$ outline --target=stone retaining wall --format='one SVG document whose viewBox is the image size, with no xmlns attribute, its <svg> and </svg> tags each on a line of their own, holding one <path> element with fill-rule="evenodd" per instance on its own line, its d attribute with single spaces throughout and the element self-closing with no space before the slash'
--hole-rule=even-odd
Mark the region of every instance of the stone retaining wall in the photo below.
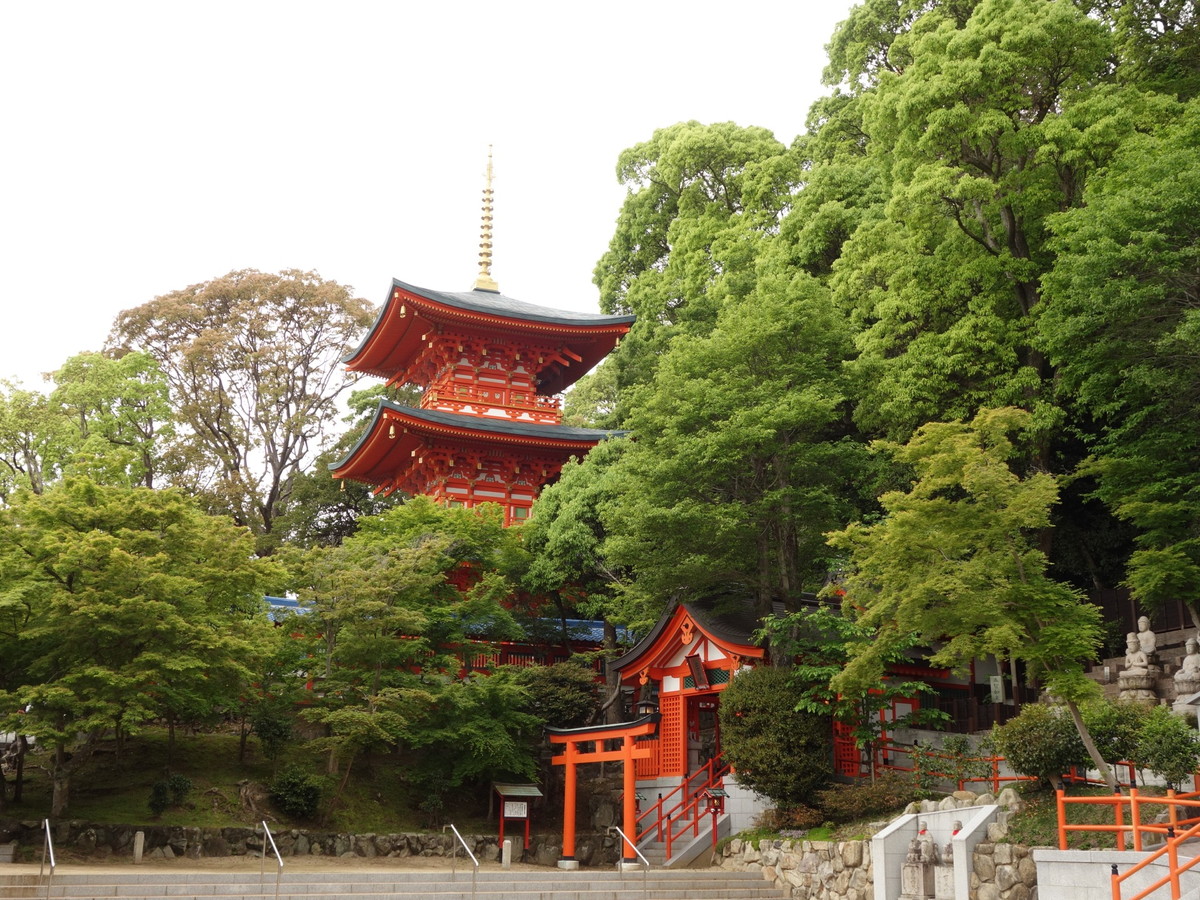
<svg viewBox="0 0 1200 900">
<path fill-rule="evenodd" d="M 794 900 L 875 900 L 874 868 L 870 840 L 839 841 L 777 840 L 745 841 L 735 838 L 726 843 L 717 864 L 724 868 L 756 871 Z M 1004 842 L 1007 830 L 1004 818 L 988 826 L 988 840 L 974 847 L 968 897 L 955 900 L 1037 900 L 1037 870 L 1028 847 Z M 977 804 L 977 800 L 960 797 L 914 804 L 908 811 L 916 814 L 949 808 L 952 802 L 964 809 Z M 1019 803 L 1015 794 L 1010 798 L 1001 795 L 1001 802 Z"/>
<path fill-rule="evenodd" d="M 103 825 L 72 820 L 53 825 L 53 840 L 57 852 L 97 858 L 132 857 L 134 834 L 141 830 L 145 836 L 144 855 L 148 858 L 189 858 L 261 855 L 264 837 L 251 828 L 197 828 L 150 825 Z M 355 856 L 363 858 L 425 856 L 450 856 L 456 851 L 465 858 L 461 847 L 450 833 L 354 834 L 288 829 L 271 832 L 282 856 Z M 576 840 L 576 857 L 582 865 L 597 866 L 615 865 L 619 855 L 615 839 L 607 834 L 579 834 Z M 531 835 L 530 848 L 522 851 L 520 835 L 513 837 L 513 860 L 555 867 L 561 856 L 561 836 Z M 43 841 L 41 821 L 0 821 L 0 846 L 14 841 L 28 853 L 40 853 Z M 464 840 L 480 861 L 499 861 L 500 849 L 496 835 L 464 835 Z"/>
</svg>

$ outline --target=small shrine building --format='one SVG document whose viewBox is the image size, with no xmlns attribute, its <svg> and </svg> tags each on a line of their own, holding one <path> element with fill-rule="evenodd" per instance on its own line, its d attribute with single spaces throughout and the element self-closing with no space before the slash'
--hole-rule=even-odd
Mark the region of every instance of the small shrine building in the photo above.
<svg viewBox="0 0 1200 900">
<path fill-rule="evenodd" d="M 718 712 L 720 695 L 738 671 L 763 661 L 766 653 L 752 638 L 758 623 L 747 606 L 720 613 L 698 604 L 677 604 L 666 612 L 651 631 L 629 651 L 608 665 L 616 670 L 630 706 L 624 723 L 573 729 L 547 729 L 552 743 L 559 750 L 552 762 L 566 766 L 563 847 L 563 867 L 571 867 L 575 845 L 575 766 L 604 761 L 623 761 L 624 795 L 621 830 L 638 846 L 657 845 L 667 865 L 682 862 L 689 846 L 702 848 L 712 835 L 708 815 L 719 796 L 719 816 L 712 816 L 722 834 L 747 828 L 764 807 L 760 798 L 739 787 L 722 760 Z M 631 865 L 637 857 L 627 845 L 622 859 Z"/>
</svg>

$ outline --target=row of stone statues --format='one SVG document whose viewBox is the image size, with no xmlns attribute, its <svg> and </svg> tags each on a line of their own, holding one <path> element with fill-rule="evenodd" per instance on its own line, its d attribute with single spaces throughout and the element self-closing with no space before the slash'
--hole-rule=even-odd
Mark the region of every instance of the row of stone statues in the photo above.
<svg viewBox="0 0 1200 900">
<path fill-rule="evenodd" d="M 1144 616 L 1138 619 L 1138 631 L 1127 634 L 1127 650 L 1122 671 L 1118 675 L 1119 696 L 1121 700 L 1149 703 L 1157 702 L 1156 683 L 1162 671 L 1157 655 L 1157 637 L 1151 629 L 1148 618 Z M 1200 692 L 1200 642 L 1195 638 L 1188 638 L 1185 645 L 1185 656 L 1179 669 L 1173 677 L 1177 699 Z"/>
</svg>

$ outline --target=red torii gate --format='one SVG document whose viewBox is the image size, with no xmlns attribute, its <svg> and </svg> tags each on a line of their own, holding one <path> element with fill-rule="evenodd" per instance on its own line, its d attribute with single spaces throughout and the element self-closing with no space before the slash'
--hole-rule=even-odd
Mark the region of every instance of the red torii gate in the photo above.
<svg viewBox="0 0 1200 900">
<path fill-rule="evenodd" d="M 651 714 L 629 723 L 568 729 L 546 728 L 551 744 L 565 744 L 564 752 L 552 758 L 551 763 L 565 765 L 563 840 L 562 857 L 559 868 L 572 869 L 579 867 L 575 855 L 576 765 L 620 760 L 623 765 L 623 830 L 629 841 L 634 841 L 637 822 L 635 760 L 651 758 L 653 751 L 651 746 L 638 744 L 637 738 L 651 736 L 656 732 L 659 716 Z M 622 862 L 627 863 L 637 862 L 633 846 L 622 841 Z M 620 749 L 604 750 L 600 746 L 603 742 L 621 740 Z"/>
</svg>

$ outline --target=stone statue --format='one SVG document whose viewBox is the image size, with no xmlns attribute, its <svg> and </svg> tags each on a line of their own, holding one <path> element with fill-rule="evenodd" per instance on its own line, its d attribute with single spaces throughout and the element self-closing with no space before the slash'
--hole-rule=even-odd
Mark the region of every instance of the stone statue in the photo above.
<svg viewBox="0 0 1200 900">
<path fill-rule="evenodd" d="M 1120 675 L 1147 675 L 1149 670 L 1149 662 L 1147 654 L 1143 648 L 1138 633 L 1130 632 L 1127 636 L 1127 651 L 1124 663 L 1124 670 Z"/>
<path fill-rule="evenodd" d="M 1130 632 L 1127 636 L 1127 651 L 1124 662 L 1124 669 L 1118 674 L 1119 700 L 1154 705 L 1158 700 L 1155 692 L 1156 676 L 1161 672 L 1157 667 L 1152 667 L 1136 632 Z"/>
<path fill-rule="evenodd" d="M 1143 616 L 1138 619 L 1138 627 L 1137 638 L 1142 652 L 1145 653 L 1152 663 L 1156 650 L 1157 638 L 1154 632 L 1150 628 L 1150 622 L 1147 616 Z"/>
<path fill-rule="evenodd" d="M 1186 654 L 1179 669 L 1173 676 L 1175 686 L 1176 698 L 1181 699 L 1196 693 L 1200 691 L 1200 643 L 1194 638 L 1188 638 L 1186 642 Z"/>
<path fill-rule="evenodd" d="M 940 856 L 939 849 L 930 836 L 927 829 L 927 825 L 923 820 L 919 825 L 919 830 L 920 858 L 922 863 L 929 865 L 936 865 L 940 860 Z"/>
</svg>

